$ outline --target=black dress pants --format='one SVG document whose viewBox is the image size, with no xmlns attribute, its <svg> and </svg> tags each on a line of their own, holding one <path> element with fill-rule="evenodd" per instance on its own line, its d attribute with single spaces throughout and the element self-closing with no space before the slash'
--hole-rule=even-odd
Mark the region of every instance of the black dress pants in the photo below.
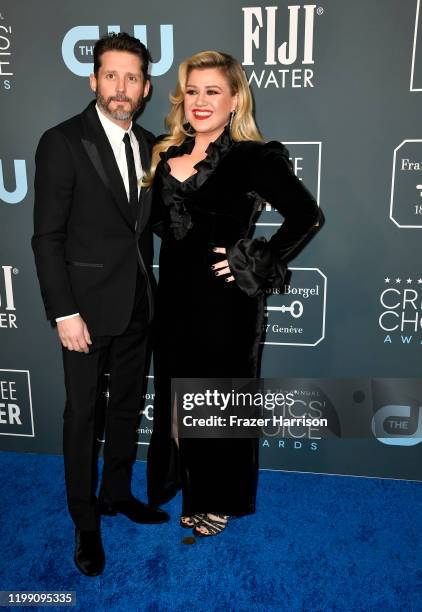
<svg viewBox="0 0 422 612">
<path fill-rule="evenodd" d="M 127 328 L 122 335 L 93 337 L 88 354 L 63 349 L 66 393 L 66 404 L 64 415 L 63 443 L 67 499 L 70 514 L 77 528 L 85 530 L 97 529 L 98 525 L 96 502 L 98 444 L 97 439 L 98 410 L 103 386 L 103 379 L 106 366 L 109 373 L 109 398 L 105 413 L 105 429 L 104 462 L 100 494 L 110 503 L 131 498 L 131 477 L 137 449 L 137 428 L 149 362 L 148 321 L 147 299 L 144 282 L 138 273 L 133 312 Z"/>
</svg>

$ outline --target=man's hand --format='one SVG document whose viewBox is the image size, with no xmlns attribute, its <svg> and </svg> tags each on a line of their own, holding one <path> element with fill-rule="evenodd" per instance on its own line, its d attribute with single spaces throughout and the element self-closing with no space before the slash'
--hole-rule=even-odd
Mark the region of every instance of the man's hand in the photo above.
<svg viewBox="0 0 422 612">
<path fill-rule="evenodd" d="M 75 351 L 89 353 L 89 349 L 88 345 L 92 344 L 89 332 L 87 326 L 79 314 L 74 317 L 57 322 L 57 328 L 59 337 L 63 346 L 64 347 L 71 351 Z"/>
<path fill-rule="evenodd" d="M 227 282 L 232 282 L 235 280 L 233 275 L 231 275 L 231 271 L 230 269 L 228 260 L 225 259 L 212 266 L 212 270 L 214 270 L 217 276 L 221 275 L 225 275 L 230 274 L 225 280 Z M 217 247 L 212 250 L 217 253 L 226 254 L 226 249 L 223 247 Z"/>
</svg>

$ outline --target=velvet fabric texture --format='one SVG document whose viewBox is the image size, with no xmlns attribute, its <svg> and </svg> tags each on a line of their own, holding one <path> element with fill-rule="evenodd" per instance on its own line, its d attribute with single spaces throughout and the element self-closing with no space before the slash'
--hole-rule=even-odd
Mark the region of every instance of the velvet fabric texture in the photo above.
<svg viewBox="0 0 422 612">
<path fill-rule="evenodd" d="M 209 145 L 206 158 L 195 166 L 196 173 L 182 183 L 170 173 L 169 158 L 192 152 L 195 138 L 187 138 L 181 146 L 173 146 L 161 155 L 154 182 L 152 212 L 153 223 L 162 237 L 159 284 L 156 297 L 154 363 L 155 387 L 154 427 L 148 457 L 148 492 L 150 503 L 160 504 L 171 498 L 181 485 L 183 494 L 183 513 L 212 512 L 238 516 L 254 512 L 258 464 L 257 441 L 249 439 L 179 439 L 178 446 L 171 437 L 171 378 L 245 378 L 258 376 L 259 348 L 263 332 L 265 291 L 268 287 L 282 287 L 288 256 L 312 230 L 320 218 L 320 212 L 313 197 L 293 173 L 286 148 L 281 143 L 233 142 L 227 127 L 218 139 Z M 268 201 L 284 216 L 284 223 L 268 242 L 262 238 L 252 239 L 253 224 L 263 199 Z M 225 276 L 216 276 L 211 266 L 226 257 L 213 251 L 214 247 L 225 247 L 235 282 L 225 282 Z"/>
</svg>

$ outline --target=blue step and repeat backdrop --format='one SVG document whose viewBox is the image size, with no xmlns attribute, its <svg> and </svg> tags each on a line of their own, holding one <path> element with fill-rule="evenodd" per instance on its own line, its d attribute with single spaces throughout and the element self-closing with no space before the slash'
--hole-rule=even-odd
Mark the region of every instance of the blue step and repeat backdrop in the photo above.
<svg viewBox="0 0 422 612">
<path fill-rule="evenodd" d="M 281 437 L 270 432 L 260 440 L 262 468 L 421 480 L 422 472 L 422 380 L 421 375 L 422 329 L 422 11 L 419 0 L 323 0 L 314 4 L 284 0 L 273 2 L 167 0 L 114 2 L 2 0 L 0 12 L 0 449 L 39 453 L 60 453 L 64 395 L 61 353 L 56 334 L 45 320 L 30 244 L 32 228 L 34 153 L 41 134 L 48 128 L 83 110 L 92 97 L 87 78 L 91 71 L 94 40 L 108 31 L 127 31 L 139 37 L 151 49 L 153 94 L 139 122 L 157 135 L 163 132 L 163 119 L 169 108 L 168 95 L 174 89 L 179 61 L 203 49 L 218 49 L 231 53 L 241 61 L 254 93 L 257 121 L 266 139 L 285 142 L 296 172 L 318 199 L 327 219 L 324 228 L 292 263 L 292 276 L 282 291 L 268 296 L 261 376 L 287 379 L 296 400 L 284 416 L 329 414 L 336 424 L 328 438 L 311 428 L 296 428 Z M 153 375 L 151 371 L 139 433 L 139 459 L 145 458 L 153 416 Z M 256 235 L 269 236 L 283 220 L 266 204 L 256 226 Z"/>
</svg>

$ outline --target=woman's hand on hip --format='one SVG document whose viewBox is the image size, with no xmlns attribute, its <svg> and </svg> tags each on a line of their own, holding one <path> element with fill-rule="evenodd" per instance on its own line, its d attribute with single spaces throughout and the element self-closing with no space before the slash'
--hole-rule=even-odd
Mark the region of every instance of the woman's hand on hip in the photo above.
<svg viewBox="0 0 422 612">
<path fill-rule="evenodd" d="M 217 276 L 231 275 L 225 278 L 225 282 L 232 282 L 235 280 L 233 275 L 231 273 L 231 269 L 230 269 L 228 260 L 225 259 L 217 263 L 212 266 L 212 269 Z M 223 247 L 216 247 L 212 250 L 216 253 L 220 253 L 226 255 L 226 249 Z"/>
</svg>

